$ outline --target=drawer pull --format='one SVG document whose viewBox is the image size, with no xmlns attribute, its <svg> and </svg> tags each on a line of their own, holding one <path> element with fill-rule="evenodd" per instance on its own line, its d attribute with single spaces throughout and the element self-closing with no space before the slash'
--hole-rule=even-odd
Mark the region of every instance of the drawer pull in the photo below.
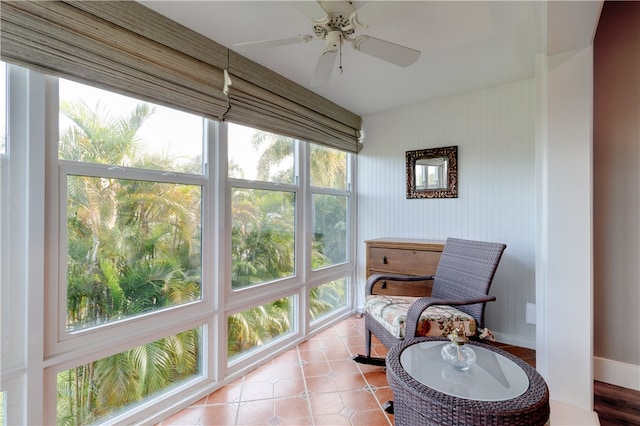
<svg viewBox="0 0 640 426">
<path fill-rule="evenodd" d="M 387 281 L 385 280 L 383 280 L 380 288 L 382 289 L 386 289 L 387 285 Z"/>
<path fill-rule="evenodd" d="M 383 264 L 388 264 L 387 256 L 383 256 L 382 261 Z"/>
</svg>

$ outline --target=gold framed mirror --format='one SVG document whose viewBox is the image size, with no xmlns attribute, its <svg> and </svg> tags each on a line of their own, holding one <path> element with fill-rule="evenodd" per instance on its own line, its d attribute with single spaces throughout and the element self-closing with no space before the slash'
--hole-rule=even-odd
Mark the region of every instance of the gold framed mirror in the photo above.
<svg viewBox="0 0 640 426">
<path fill-rule="evenodd" d="M 434 148 L 410 151 L 406 151 L 406 189 L 407 199 L 436 198 L 457 198 L 458 194 L 457 159 L 457 146 Z"/>
</svg>

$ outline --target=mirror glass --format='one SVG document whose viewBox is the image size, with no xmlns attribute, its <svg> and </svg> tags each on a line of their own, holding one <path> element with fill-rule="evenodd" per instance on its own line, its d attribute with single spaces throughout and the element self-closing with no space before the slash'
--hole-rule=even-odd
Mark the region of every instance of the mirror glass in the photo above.
<svg viewBox="0 0 640 426">
<path fill-rule="evenodd" d="M 458 184 L 457 175 L 457 146 L 434 148 L 406 152 L 407 188 L 407 198 L 457 198 L 457 188 Z"/>
<path fill-rule="evenodd" d="M 448 161 L 447 157 L 435 157 L 433 158 L 424 158 L 416 160 L 415 169 L 415 178 L 416 190 L 423 190 L 444 189 L 448 189 Z"/>
</svg>

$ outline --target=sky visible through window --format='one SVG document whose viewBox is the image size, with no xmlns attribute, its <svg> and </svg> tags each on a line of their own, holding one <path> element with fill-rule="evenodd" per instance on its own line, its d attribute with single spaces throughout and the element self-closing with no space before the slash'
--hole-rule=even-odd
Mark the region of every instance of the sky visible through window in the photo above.
<svg viewBox="0 0 640 426">
<path fill-rule="evenodd" d="M 166 153 L 179 161 L 188 161 L 203 154 L 203 126 L 201 117 L 166 107 L 128 97 L 107 91 L 66 80 L 60 78 L 59 83 L 60 98 L 68 101 L 77 102 L 82 101 L 93 110 L 100 108 L 112 118 L 118 118 L 133 111 L 138 104 L 146 103 L 155 108 L 154 112 L 141 127 L 137 135 L 145 150 L 149 153 Z M 60 128 L 61 132 L 71 125 L 70 119 L 60 116 Z"/>
<path fill-rule="evenodd" d="M 186 159 L 195 157 L 202 154 L 203 126 L 199 125 L 200 117 L 165 107 L 146 102 L 154 106 L 156 110 L 140 129 L 138 135 L 148 152 L 158 153 L 164 150 L 172 156 Z M 92 109 L 98 105 L 112 116 L 117 117 L 134 110 L 135 106 L 145 101 L 132 98 L 67 80 L 59 79 L 61 97 L 68 101 L 82 101 Z M 245 179 L 252 180 L 256 178 L 256 165 L 259 158 L 265 148 L 247 150 L 247 145 L 238 141 L 249 141 L 257 130 L 229 122 L 229 135 L 231 140 L 228 146 L 228 158 L 233 160 L 243 169 Z M 62 132 L 71 125 L 70 119 L 60 116 L 60 128 Z"/>
</svg>

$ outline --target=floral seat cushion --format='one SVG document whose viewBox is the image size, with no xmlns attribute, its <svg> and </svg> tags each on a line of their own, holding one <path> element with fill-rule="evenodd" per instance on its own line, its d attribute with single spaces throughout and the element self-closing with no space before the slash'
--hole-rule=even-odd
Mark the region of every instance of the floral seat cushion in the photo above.
<svg viewBox="0 0 640 426">
<path fill-rule="evenodd" d="M 477 326 L 474 318 L 452 306 L 440 305 L 434 305 L 427 308 L 422 314 L 419 321 L 416 336 L 447 336 L 454 328 L 463 327 L 467 336 L 475 335 Z M 419 297 L 373 295 L 369 295 L 366 299 L 365 306 L 365 311 L 378 321 L 396 338 L 403 339 L 405 334 L 405 326 L 407 313 L 410 306 Z"/>
</svg>

